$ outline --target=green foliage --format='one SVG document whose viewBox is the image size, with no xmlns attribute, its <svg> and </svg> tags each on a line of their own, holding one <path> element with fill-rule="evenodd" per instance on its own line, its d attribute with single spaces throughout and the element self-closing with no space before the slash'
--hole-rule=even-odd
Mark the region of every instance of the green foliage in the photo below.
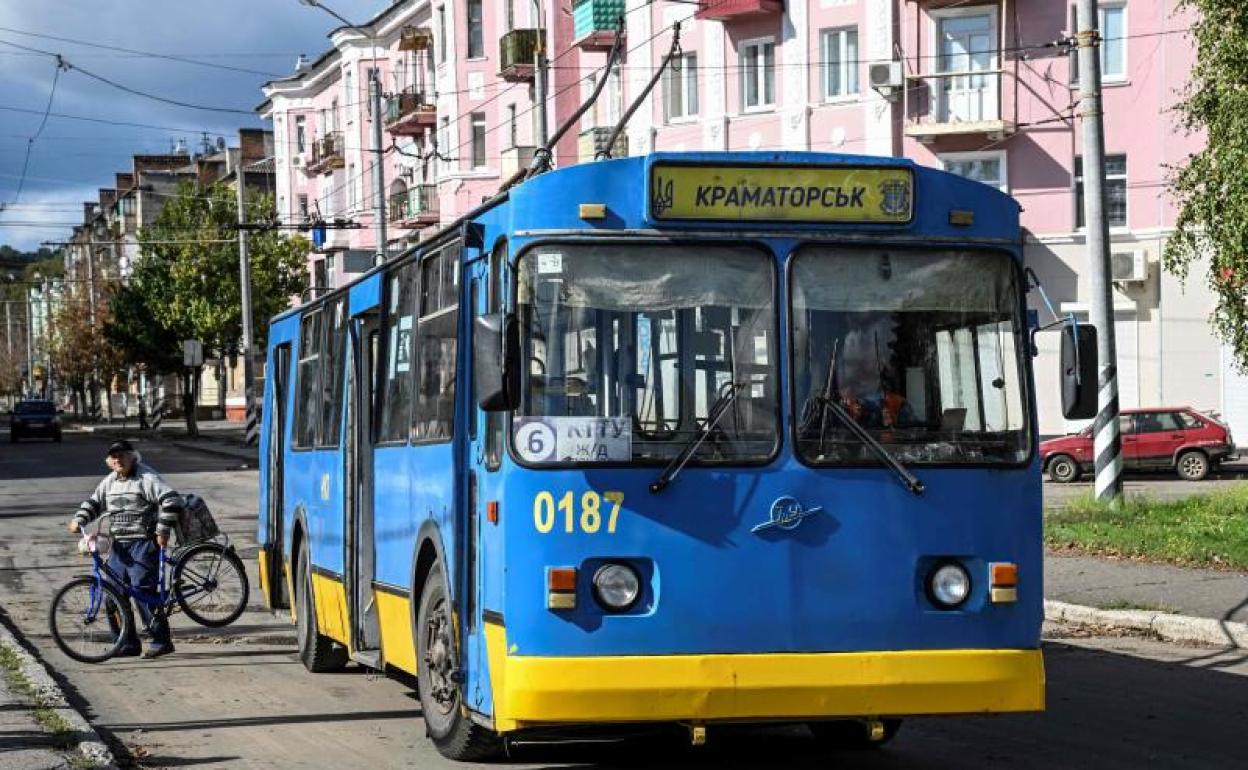
<svg viewBox="0 0 1248 770">
<path fill-rule="evenodd" d="M 1206 135 L 1205 148 L 1189 157 L 1183 165 L 1171 170 L 1170 189 L 1180 207 L 1175 233 L 1168 242 L 1163 257 L 1166 268 L 1185 279 L 1193 263 L 1212 262 L 1207 280 L 1218 301 L 1211 320 L 1218 335 L 1235 349 L 1240 366 L 1248 366 L 1248 175 L 1243 172 L 1248 166 L 1248 84 L 1248 6 L 1241 0 L 1182 0 L 1181 7 L 1197 14 L 1190 35 L 1198 56 L 1184 98 L 1177 108 L 1185 130 Z"/>
<path fill-rule="evenodd" d="M 221 184 L 202 189 L 185 182 L 166 203 L 153 225 L 139 233 L 141 253 L 130 281 L 113 299 L 113 320 L 105 333 L 124 348 L 132 363 L 147 363 L 164 372 L 176 371 L 181 366 L 181 339 L 201 339 L 207 350 L 221 356 L 239 349 L 241 340 L 241 309 L 235 192 Z M 275 230 L 252 231 L 248 237 L 254 319 L 258 344 L 263 341 L 268 319 L 288 306 L 290 297 L 306 288 L 306 255 L 311 245 L 305 238 L 287 236 Z M 247 222 L 260 223 L 271 220 L 273 207 L 271 197 L 247 195 Z"/>
<path fill-rule="evenodd" d="M 1092 496 L 1075 499 L 1064 509 L 1048 515 L 1045 520 L 1045 539 L 1049 546 L 1097 553 L 1143 558 L 1189 565 L 1229 567 L 1248 571 L 1248 484 L 1237 484 L 1177 500 L 1159 500 L 1140 496 L 1126 498 L 1119 507 L 1097 502 Z"/>
</svg>

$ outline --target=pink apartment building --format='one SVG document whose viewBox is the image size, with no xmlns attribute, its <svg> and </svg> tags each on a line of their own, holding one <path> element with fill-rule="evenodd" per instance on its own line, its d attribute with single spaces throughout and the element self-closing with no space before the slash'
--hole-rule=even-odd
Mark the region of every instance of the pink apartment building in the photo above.
<svg viewBox="0 0 1248 770">
<path fill-rule="evenodd" d="M 419 239 L 426 228 L 470 210 L 530 159 L 539 132 L 533 103 L 533 47 L 540 33 L 549 55 L 547 127 L 552 133 L 603 76 L 608 80 L 599 100 L 555 150 L 556 165 L 590 161 L 627 105 L 640 93 L 670 48 L 679 22 L 680 66 L 669 71 L 635 114 L 613 152 L 617 155 L 658 151 L 779 149 L 905 156 L 989 183 L 1015 196 L 1023 207 L 1027 258 L 1060 311 L 1086 315 L 1089 291 L 1082 225 L 1077 77 L 1066 41 L 1074 28 L 1072 4 L 1050 0 L 704 0 L 698 3 L 639 0 L 425 0 L 394 3 L 364 27 L 378 47 L 356 29 L 335 30 L 330 51 L 288 78 L 267 84 L 261 112 L 272 119 L 278 139 L 278 204 L 284 216 L 346 217 L 365 229 L 336 231 L 313 257 L 318 283 L 333 285 L 369 264 L 373 250 L 367 69 L 379 63 L 387 97 L 385 174 L 390 197 L 390 251 Z M 1214 302 L 1198 273 L 1184 286 L 1160 269 L 1159 258 L 1177 213 L 1165 194 L 1165 170 L 1199 146 L 1201 138 L 1184 136 L 1172 111 L 1191 69 L 1194 54 L 1175 0 L 1114 0 L 1101 3 L 1108 191 L 1115 267 L 1119 376 L 1122 405 L 1184 404 L 1223 411 L 1241 435 L 1248 435 L 1248 385 L 1236 373 L 1206 324 Z M 1077 427 L 1062 421 L 1056 407 L 1055 339 L 1040 334 L 1036 375 L 1044 434 Z M 626 55 L 616 71 L 602 74 L 622 14 Z M 328 135 L 341 144 L 332 160 L 315 153 Z"/>
</svg>

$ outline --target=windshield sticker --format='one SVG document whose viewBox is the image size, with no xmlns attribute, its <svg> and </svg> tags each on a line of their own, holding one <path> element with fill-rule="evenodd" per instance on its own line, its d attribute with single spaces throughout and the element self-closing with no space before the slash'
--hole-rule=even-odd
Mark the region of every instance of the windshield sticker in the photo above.
<svg viewBox="0 0 1248 770">
<path fill-rule="evenodd" d="M 557 462 L 576 462 L 585 463 L 629 461 L 632 457 L 632 423 L 629 417 L 545 417 L 517 419 L 515 431 L 515 448 L 521 459 L 530 463 Z"/>
<path fill-rule="evenodd" d="M 564 256 L 560 253 L 538 253 L 538 274 L 558 274 L 563 272 L 562 262 Z"/>
</svg>

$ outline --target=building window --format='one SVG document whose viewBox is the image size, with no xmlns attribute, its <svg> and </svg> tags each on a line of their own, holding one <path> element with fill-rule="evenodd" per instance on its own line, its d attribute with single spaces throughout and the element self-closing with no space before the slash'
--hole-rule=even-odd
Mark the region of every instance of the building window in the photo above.
<svg viewBox="0 0 1248 770">
<path fill-rule="evenodd" d="M 309 220 L 309 200 L 307 194 L 299 194 L 297 198 L 299 213 L 302 220 Z"/>
<path fill-rule="evenodd" d="M 483 12 L 483 5 L 482 0 L 467 0 L 467 22 L 468 26 L 467 55 L 470 59 L 484 57 Z"/>
<path fill-rule="evenodd" d="M 295 140 L 297 151 L 302 154 L 306 149 L 306 120 L 304 116 L 297 116 L 295 120 Z"/>
<path fill-rule="evenodd" d="M 506 30 L 510 31 L 515 29 L 515 0 L 505 0 L 505 12 Z"/>
<path fill-rule="evenodd" d="M 449 117 L 441 117 L 435 148 L 439 161 L 442 165 L 443 170 L 450 169 L 450 163 L 447 154 L 450 150 L 449 146 L 450 142 L 449 121 Z"/>
<path fill-rule="evenodd" d="M 446 24 L 446 10 L 444 5 L 437 8 L 438 37 L 436 43 L 438 46 L 438 59 L 439 63 L 445 63 L 447 60 L 447 51 L 448 47 L 447 43 Z"/>
<path fill-rule="evenodd" d="M 740 47 L 739 62 L 739 69 L 741 81 L 741 99 L 744 110 L 758 109 L 773 106 L 775 102 L 774 91 L 774 43 L 769 39 L 743 42 Z"/>
<path fill-rule="evenodd" d="M 482 168 L 486 166 L 486 157 L 485 138 L 486 130 L 484 113 L 471 113 L 471 155 L 473 168 Z"/>
<path fill-rule="evenodd" d="M 1112 82 L 1125 80 L 1127 76 L 1126 66 L 1127 24 L 1125 4 L 1117 3 L 1098 6 L 1098 29 L 1101 39 L 1098 49 L 1102 80 Z M 1072 47 L 1070 53 L 1070 61 L 1071 83 L 1079 83 L 1078 65 L 1078 48 Z M 1076 7 L 1071 5 L 1071 26 L 1078 30 L 1078 19 Z"/>
<path fill-rule="evenodd" d="M 349 211 L 355 211 L 358 205 L 357 183 L 354 164 L 349 164 L 347 171 L 347 187 L 348 201 L 347 205 Z"/>
<path fill-rule="evenodd" d="M 687 53 L 673 60 L 672 65 L 665 73 L 666 82 L 665 87 L 666 95 L 665 106 L 667 120 L 677 120 L 698 115 L 697 62 L 697 53 Z"/>
<path fill-rule="evenodd" d="M 353 122 L 352 117 L 354 110 L 352 109 L 358 99 L 353 89 L 354 84 L 351 68 L 344 69 L 344 89 L 346 97 L 347 115 L 346 125 L 351 125 Z"/>
<path fill-rule="evenodd" d="M 1108 222 L 1111 227 L 1127 227 L 1127 170 L 1125 154 L 1106 154 L 1105 159 L 1105 209 Z M 1076 210 L 1075 215 L 1076 229 L 1085 228 L 1084 209 L 1084 194 L 1081 157 L 1076 156 L 1074 163 L 1075 199 Z"/>
<path fill-rule="evenodd" d="M 841 98 L 859 93 L 858 38 L 857 28 L 852 27 L 839 29 L 825 30 L 821 33 L 821 46 L 823 63 L 823 94 L 825 99 Z"/>
<path fill-rule="evenodd" d="M 508 116 L 509 147 L 518 147 L 518 132 L 517 107 L 514 103 L 507 106 Z"/>
<path fill-rule="evenodd" d="M 1004 192 L 1008 192 L 1008 182 L 1006 166 L 1006 154 L 1003 150 L 994 152 L 981 152 L 951 153 L 940 155 L 940 161 L 943 169 L 954 174 L 986 184 Z"/>
</svg>

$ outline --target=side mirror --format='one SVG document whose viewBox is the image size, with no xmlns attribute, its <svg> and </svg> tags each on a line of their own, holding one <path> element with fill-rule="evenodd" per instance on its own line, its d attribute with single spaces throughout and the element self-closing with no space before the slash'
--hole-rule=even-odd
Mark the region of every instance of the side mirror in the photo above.
<svg viewBox="0 0 1248 770">
<path fill-rule="evenodd" d="M 1090 419 L 1096 416 L 1098 409 L 1097 337 L 1095 326 L 1075 323 L 1062 326 L 1060 355 L 1061 369 L 1062 413 L 1066 419 Z"/>
<path fill-rule="evenodd" d="M 473 348 L 473 366 L 475 397 L 481 409 L 488 412 L 508 411 L 519 406 L 520 384 L 520 359 L 519 328 L 514 314 L 492 313 L 476 317 L 474 323 Z"/>
</svg>

